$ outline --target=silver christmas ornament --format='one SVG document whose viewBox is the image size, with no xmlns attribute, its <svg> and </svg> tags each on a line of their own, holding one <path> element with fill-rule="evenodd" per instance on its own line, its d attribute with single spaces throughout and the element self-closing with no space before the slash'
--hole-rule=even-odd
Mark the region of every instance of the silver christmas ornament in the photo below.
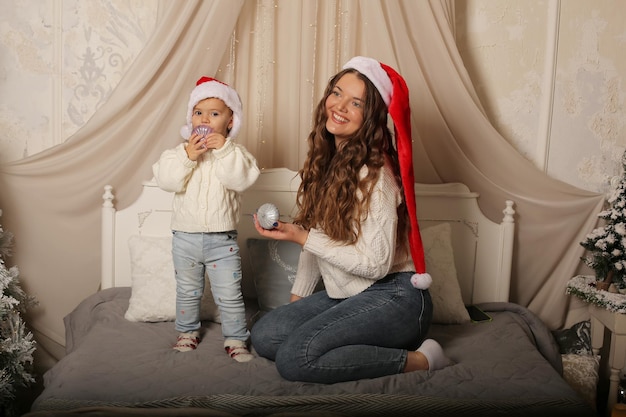
<svg viewBox="0 0 626 417">
<path fill-rule="evenodd" d="M 198 125 L 193 129 L 192 134 L 197 134 L 201 136 L 205 137 L 211 133 L 213 132 L 213 130 L 210 126 L 206 125 Z"/>
<path fill-rule="evenodd" d="M 280 216 L 278 208 L 274 204 L 270 203 L 265 203 L 258 208 L 257 213 L 257 218 L 260 226 L 265 229 L 269 230 L 274 228 L 276 222 L 278 222 Z"/>
</svg>

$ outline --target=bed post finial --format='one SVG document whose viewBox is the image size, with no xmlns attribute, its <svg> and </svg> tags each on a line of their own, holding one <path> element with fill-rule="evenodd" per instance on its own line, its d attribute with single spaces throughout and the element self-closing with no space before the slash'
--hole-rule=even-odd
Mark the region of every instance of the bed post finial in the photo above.
<svg viewBox="0 0 626 417">
<path fill-rule="evenodd" d="M 510 294 L 510 285 L 513 257 L 513 251 L 515 228 L 515 218 L 514 220 L 515 211 L 513 207 L 515 203 L 511 200 L 506 200 L 506 205 L 503 211 L 504 215 L 501 225 L 501 235 L 500 239 L 501 245 L 501 250 L 500 277 L 499 282 L 503 283 L 499 290 L 500 294 L 499 295 L 501 300 L 508 301 Z"/>
<path fill-rule="evenodd" d="M 115 215 L 116 210 L 113 203 L 114 199 L 113 187 L 110 185 L 104 185 L 103 203 L 101 213 L 101 228 L 102 232 L 101 241 L 101 275 L 101 289 L 109 288 L 114 286 L 114 275 L 113 264 L 114 254 L 114 237 Z"/>
<path fill-rule="evenodd" d="M 514 202 L 511 200 L 506 200 L 506 206 L 504 210 L 503 211 L 504 217 L 502 221 L 504 223 L 514 223 L 514 217 L 515 211 L 513 208 Z"/>
<path fill-rule="evenodd" d="M 103 203 L 103 207 L 106 208 L 110 208 L 114 207 L 113 202 L 114 196 L 112 192 L 113 187 L 110 185 L 105 185 L 104 188 L 104 194 L 102 195 Z"/>
</svg>

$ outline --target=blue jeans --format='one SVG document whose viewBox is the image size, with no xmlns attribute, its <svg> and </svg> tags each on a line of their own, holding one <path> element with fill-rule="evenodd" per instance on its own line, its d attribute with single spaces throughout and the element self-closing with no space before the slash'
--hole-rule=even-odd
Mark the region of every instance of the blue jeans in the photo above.
<svg viewBox="0 0 626 417">
<path fill-rule="evenodd" d="M 241 262 L 236 231 L 220 233 L 189 233 L 173 231 L 172 250 L 176 281 L 176 313 L 175 328 L 182 333 L 200 329 L 200 308 L 204 287 L 204 277 L 207 272 L 213 294 L 214 300 L 219 309 L 221 318 L 223 337 L 245 341 L 249 338 L 249 332 L 246 326 L 245 309 L 241 287 Z"/>
<path fill-rule="evenodd" d="M 324 290 L 297 301 L 280 307 L 265 314 L 252 328 L 251 337 L 252 345 L 259 355 L 275 361 L 277 369 L 283 378 L 294 381 L 322 383 L 333 383 L 402 373 L 407 357 L 407 350 L 415 350 L 424 340 L 432 320 L 432 302 L 428 290 L 420 290 L 413 287 L 410 282 L 411 273 L 398 273 L 389 275 L 361 293 L 346 299 L 331 299 Z"/>
</svg>

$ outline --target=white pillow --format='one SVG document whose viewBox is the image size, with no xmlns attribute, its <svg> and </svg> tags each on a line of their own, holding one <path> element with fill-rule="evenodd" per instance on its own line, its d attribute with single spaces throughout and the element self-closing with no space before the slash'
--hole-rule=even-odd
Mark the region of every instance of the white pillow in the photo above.
<svg viewBox="0 0 626 417">
<path fill-rule="evenodd" d="M 134 235 L 129 238 L 129 244 L 131 263 L 131 294 L 128 308 L 125 314 L 127 320 L 137 322 L 148 322 L 171 321 L 175 320 L 176 312 L 176 285 L 171 250 L 171 237 L 155 237 Z M 220 323 L 219 312 L 213 298 L 208 278 L 206 278 L 201 307 L 201 319 Z"/>
<path fill-rule="evenodd" d="M 433 323 L 442 324 L 458 324 L 470 322 L 469 314 L 464 304 L 460 287 L 458 282 L 451 239 L 451 227 L 449 223 L 442 223 L 421 230 L 421 235 L 424 248 L 426 270 L 431 276 L 433 281 L 429 289 L 433 303 Z"/>
</svg>

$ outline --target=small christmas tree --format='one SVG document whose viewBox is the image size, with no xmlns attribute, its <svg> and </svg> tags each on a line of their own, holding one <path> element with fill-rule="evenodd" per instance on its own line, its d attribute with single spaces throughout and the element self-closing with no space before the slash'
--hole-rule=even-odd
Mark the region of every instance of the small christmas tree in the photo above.
<svg viewBox="0 0 626 417">
<path fill-rule="evenodd" d="M 32 334 L 27 330 L 21 315 L 29 308 L 36 304 L 34 298 L 26 295 L 19 285 L 19 273 L 17 267 L 7 268 L 5 261 L 11 254 L 13 235 L 3 230 L 0 225 L 0 378 L 0 415 L 10 416 L 18 414 L 20 410 L 15 400 L 19 389 L 27 388 L 35 381 L 30 372 L 32 367 L 35 344 Z"/>
<path fill-rule="evenodd" d="M 622 177 L 612 191 L 608 199 L 609 208 L 599 213 L 598 217 L 606 221 L 604 225 L 593 230 L 580 244 L 590 252 L 589 256 L 581 258 L 585 264 L 595 271 L 597 283 L 604 282 L 605 286 L 601 289 L 607 289 L 609 284 L 613 283 L 620 288 L 626 287 L 626 151 L 622 157 Z"/>
</svg>

